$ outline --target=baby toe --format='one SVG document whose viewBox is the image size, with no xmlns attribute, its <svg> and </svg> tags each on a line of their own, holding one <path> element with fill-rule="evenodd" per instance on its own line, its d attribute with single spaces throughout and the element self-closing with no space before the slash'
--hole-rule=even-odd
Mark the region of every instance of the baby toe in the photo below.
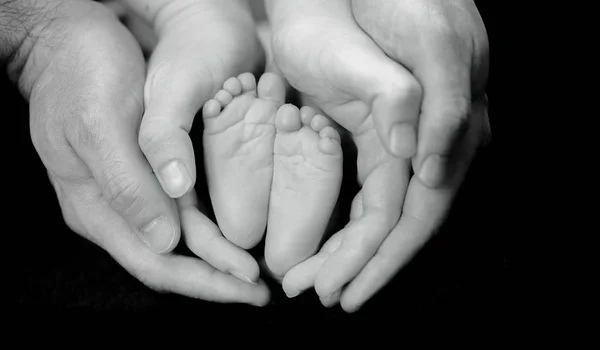
<svg viewBox="0 0 600 350">
<path fill-rule="evenodd" d="M 340 142 L 341 142 L 340 136 L 338 132 L 330 126 L 326 126 L 328 127 L 323 128 L 319 133 L 320 138 L 318 146 L 320 151 L 326 154 L 334 155 L 338 155 L 342 153 Z"/>
<path fill-rule="evenodd" d="M 227 79 L 223 85 L 223 89 L 230 93 L 232 96 L 236 96 L 242 93 L 242 84 L 240 80 L 236 77 L 232 77 L 228 79 Z"/>
<path fill-rule="evenodd" d="M 220 102 L 214 99 L 211 99 L 204 104 L 202 112 L 202 115 L 204 119 L 208 118 L 212 118 L 216 117 L 220 113 L 222 106 Z"/>
<path fill-rule="evenodd" d="M 227 106 L 233 99 L 233 98 L 232 94 L 225 90 L 221 90 L 219 91 L 218 91 L 214 98 L 216 100 L 221 104 L 223 108 Z"/>
<path fill-rule="evenodd" d="M 314 118 L 316 113 L 314 109 L 308 106 L 304 106 L 300 109 L 300 113 L 302 124 L 307 126 L 311 125 L 311 122 L 313 118 Z"/>
<path fill-rule="evenodd" d="M 318 132 L 320 132 L 326 128 L 328 126 L 330 126 L 330 122 L 328 118 L 322 115 L 318 114 L 311 120 L 310 127 L 314 130 Z"/>
<path fill-rule="evenodd" d="M 247 72 L 239 75 L 238 78 L 241 83 L 243 93 L 252 93 L 252 94 L 256 95 L 256 81 L 255 76 L 251 73 Z"/>
</svg>

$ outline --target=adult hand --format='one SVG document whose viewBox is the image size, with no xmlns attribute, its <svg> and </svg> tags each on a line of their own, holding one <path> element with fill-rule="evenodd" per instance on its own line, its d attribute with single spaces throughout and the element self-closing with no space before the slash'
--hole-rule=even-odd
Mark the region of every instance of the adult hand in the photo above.
<svg viewBox="0 0 600 350">
<path fill-rule="evenodd" d="M 400 56 L 414 53 L 406 47 L 414 48 L 422 56 L 410 56 L 415 66 L 409 66 L 411 72 L 420 71 L 422 75 L 415 75 L 417 85 L 424 89 L 415 88 L 415 79 L 406 76 L 406 66 L 396 63 L 397 69 L 387 68 L 390 64 L 379 51 L 386 48 L 376 40 L 377 47 L 373 49 L 354 32 L 360 6 L 343 0 L 326 2 L 314 0 L 300 9 L 313 16 L 312 28 L 330 11 L 332 15 L 325 23 L 340 22 L 335 28 L 346 28 L 346 34 L 337 35 L 338 41 L 326 40 L 328 44 L 319 46 L 318 38 L 308 39 L 309 27 L 302 33 L 303 22 L 298 15 L 291 25 L 280 19 L 291 16 L 282 3 L 273 1 L 270 10 L 274 20 L 273 48 L 275 60 L 292 85 L 310 96 L 312 101 L 343 125 L 335 115 L 340 109 L 320 97 L 337 91 L 345 92 L 346 101 L 353 101 L 345 112 L 362 111 L 360 102 L 374 101 L 371 111 L 382 144 L 391 154 L 410 146 L 395 147 L 386 137 L 381 126 L 396 121 L 419 119 L 419 152 L 413 162 L 413 168 L 422 171 L 412 178 L 406 192 L 397 190 L 398 185 L 405 180 L 403 176 L 393 179 L 390 169 L 367 173 L 363 189 L 353 204 L 350 223 L 326 243 L 318 254 L 295 267 L 284 277 L 283 286 L 288 295 L 294 295 L 313 285 L 323 304 L 330 306 L 340 301 L 346 311 L 355 311 L 403 267 L 441 225 L 479 144 L 482 140 L 487 120 L 483 90 L 487 76 L 487 38 L 477 13 L 465 2 L 451 2 L 449 9 L 444 1 L 428 2 L 431 16 L 412 17 L 411 30 L 400 31 L 397 23 L 388 21 L 388 27 L 369 33 L 371 38 L 387 38 L 394 34 L 390 47 L 397 48 L 398 52 L 386 50 L 388 56 L 403 64 Z M 313 44 L 303 61 L 319 63 L 310 67 L 287 55 L 290 49 L 281 44 L 285 39 L 291 47 L 307 41 Z M 387 7 L 377 14 L 382 18 L 413 14 L 409 2 L 394 2 L 398 7 L 390 8 L 392 2 L 384 2 Z M 395 96 L 403 115 L 381 115 L 388 108 L 376 108 L 378 96 Z M 421 166 L 423 155 L 433 149 L 440 152 L 444 163 L 455 170 L 449 173 L 444 166 Z M 380 188 L 389 188 L 403 197 L 394 201 Z M 418 102 L 421 112 L 419 118 L 412 118 L 414 100 Z M 378 186 L 365 186 L 378 175 Z M 464 24 L 465 13 L 471 17 L 471 27 Z M 393 73 L 398 77 L 393 83 L 384 84 Z M 347 18 L 347 7 L 352 7 L 353 18 Z M 370 19 L 375 27 L 380 22 L 378 17 Z M 381 202 L 399 206 L 382 207 Z M 440 41 L 454 39 L 453 45 Z M 456 7 L 462 17 L 451 11 Z M 363 18 L 365 28 L 371 22 Z M 471 107 L 471 96 L 477 97 Z M 348 38 L 354 39 L 341 46 Z M 463 61 L 468 56 L 476 59 Z M 464 42 L 477 42 L 470 46 Z M 362 45 L 360 52 L 354 49 Z M 332 57 L 337 64 L 331 64 Z"/>
<path fill-rule="evenodd" d="M 489 46 L 485 26 L 473 0 L 426 0 L 422 1 L 400 0 L 352 0 L 353 14 L 358 24 L 378 45 L 386 54 L 411 71 L 423 88 L 423 98 L 418 127 L 418 147 L 413 166 L 422 184 L 435 188 L 453 179 L 455 171 L 460 171 L 460 163 L 456 158 L 460 158 L 460 146 L 472 122 L 469 117 L 474 104 L 485 103 L 485 89 L 488 75 L 489 57 Z"/>
<path fill-rule="evenodd" d="M 98 3 L 75 0 L 22 0 L 1 3 L 0 8 L 0 37 L 3 43 L 1 55 L 7 62 L 10 76 L 18 84 L 23 95 L 29 102 L 32 141 L 44 164 L 57 194 L 65 221 L 73 230 L 102 247 L 133 275 L 152 289 L 220 302 L 243 302 L 263 306 L 269 298 L 268 288 L 262 284 L 246 283 L 226 272 L 247 275 L 258 274 L 258 268 L 250 256 L 226 243 L 215 225 L 191 208 L 196 205 L 193 191 L 181 199 L 181 216 L 186 242 L 191 250 L 207 261 L 176 255 L 171 252 L 178 243 L 181 231 L 177 205 L 162 189 L 138 144 L 138 133 L 144 106 L 145 63 L 139 47 L 131 35 L 108 9 Z M 230 258 L 223 259 L 215 250 Z"/>
</svg>

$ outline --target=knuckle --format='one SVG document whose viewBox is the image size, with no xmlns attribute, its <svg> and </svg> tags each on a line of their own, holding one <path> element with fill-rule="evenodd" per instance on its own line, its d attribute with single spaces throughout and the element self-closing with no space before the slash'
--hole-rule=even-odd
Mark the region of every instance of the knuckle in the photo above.
<svg viewBox="0 0 600 350">
<path fill-rule="evenodd" d="M 138 137 L 138 144 L 140 148 L 147 156 L 155 153 L 159 153 L 164 151 L 175 143 L 173 130 L 172 130 L 170 125 L 161 121 L 149 122 L 143 120 Z"/>
<path fill-rule="evenodd" d="M 91 105 L 90 101 L 87 101 L 85 96 L 78 96 L 79 102 L 73 104 L 69 111 L 69 117 L 66 122 L 67 126 L 67 136 L 71 142 L 73 142 L 78 145 L 94 149 L 101 148 L 105 145 L 106 141 L 105 133 L 103 133 L 104 125 L 102 118 L 98 118 L 96 114 L 91 109 Z"/>
<path fill-rule="evenodd" d="M 443 116 L 443 121 L 446 126 L 451 129 L 457 129 L 455 131 L 459 131 L 467 126 L 469 118 L 468 117 L 470 113 L 471 105 L 470 99 L 463 97 L 457 97 L 445 101 L 442 106 Z"/>
<path fill-rule="evenodd" d="M 150 129 L 146 127 L 142 127 L 139 132 L 138 141 L 140 148 L 144 153 L 151 153 L 157 150 L 157 148 L 161 147 L 162 142 L 160 142 L 160 138 L 157 133 Z"/>
<path fill-rule="evenodd" d="M 134 217 L 140 215 L 143 210 L 145 202 L 141 194 L 142 187 L 140 182 L 123 172 L 118 172 L 111 176 L 106 185 L 105 193 L 107 194 L 111 207 L 127 216 L 132 216 Z"/>
<path fill-rule="evenodd" d="M 471 112 L 471 104 L 469 99 L 464 97 L 453 97 L 436 101 L 429 105 L 424 112 L 431 117 L 426 118 L 426 127 L 437 135 L 446 139 L 450 138 L 447 142 L 452 142 L 462 135 L 464 135 L 469 128 L 469 116 Z"/>
<path fill-rule="evenodd" d="M 390 94 L 401 97 L 408 100 L 410 99 L 421 100 L 423 94 L 423 90 L 421 84 L 413 77 L 408 78 L 396 81 L 394 86 L 390 88 Z"/>
</svg>

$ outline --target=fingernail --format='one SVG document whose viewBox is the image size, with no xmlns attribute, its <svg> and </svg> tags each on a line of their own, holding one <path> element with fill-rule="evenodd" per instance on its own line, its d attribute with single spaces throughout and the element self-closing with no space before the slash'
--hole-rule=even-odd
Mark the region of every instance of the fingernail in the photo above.
<svg viewBox="0 0 600 350">
<path fill-rule="evenodd" d="M 332 296 L 331 295 L 324 297 L 320 298 L 322 305 L 328 308 L 332 306 Z"/>
<path fill-rule="evenodd" d="M 419 176 L 422 182 L 426 185 L 430 187 L 436 187 L 440 185 L 443 179 L 444 175 L 444 168 L 445 162 L 444 158 L 438 155 L 431 155 L 426 158 L 423 164 L 420 171 Z"/>
<path fill-rule="evenodd" d="M 300 291 L 295 291 L 297 292 L 289 293 L 289 295 L 286 291 L 286 296 L 289 298 L 293 298 L 299 295 L 300 293 Z"/>
<path fill-rule="evenodd" d="M 341 293 L 340 291 L 337 291 L 325 297 L 320 298 L 321 302 L 324 306 L 328 308 L 333 306 L 338 300 Z"/>
<path fill-rule="evenodd" d="M 362 308 L 362 304 L 357 304 L 351 308 L 348 308 L 346 311 L 349 313 L 353 313 L 358 311 Z"/>
<path fill-rule="evenodd" d="M 232 271 L 230 273 L 237 278 L 247 283 L 251 284 L 255 284 L 257 283 L 253 281 L 246 275 L 238 272 Z"/>
<path fill-rule="evenodd" d="M 192 180 L 184 163 L 179 160 L 173 160 L 167 164 L 158 172 L 165 191 L 170 197 L 175 198 L 180 197 L 188 191 L 192 184 Z"/>
<path fill-rule="evenodd" d="M 390 132 L 390 148 L 395 156 L 403 158 L 409 158 L 413 156 L 416 152 L 416 133 L 415 129 L 412 124 L 406 123 L 398 123 L 393 125 Z"/>
<path fill-rule="evenodd" d="M 169 249 L 173 243 L 175 236 L 175 229 L 172 224 L 168 221 L 166 217 L 160 216 L 147 225 L 142 230 L 142 240 L 154 251 L 159 254 L 163 253 Z"/>
</svg>

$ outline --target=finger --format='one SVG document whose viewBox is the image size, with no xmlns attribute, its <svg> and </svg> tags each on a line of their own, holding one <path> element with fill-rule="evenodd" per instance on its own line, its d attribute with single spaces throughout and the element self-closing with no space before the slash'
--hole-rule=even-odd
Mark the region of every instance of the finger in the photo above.
<svg viewBox="0 0 600 350">
<path fill-rule="evenodd" d="M 261 50 L 254 31 L 251 13 L 246 10 L 243 2 L 231 1 L 210 1 L 205 3 L 175 2 L 157 0 L 150 3 L 136 0 L 127 1 L 137 13 L 152 24 L 160 39 L 150 59 L 145 90 L 145 111 L 139 134 L 139 143 L 165 192 L 174 199 L 180 197 L 193 187 L 196 179 L 196 169 L 192 143 L 188 134 L 191 130 L 195 115 L 204 103 L 216 93 L 226 79 L 252 69 L 252 52 Z M 213 33 L 219 33 L 218 39 Z"/>
<path fill-rule="evenodd" d="M 264 282 L 259 280 L 257 284 L 246 283 L 231 275 L 220 272 L 201 260 L 195 258 L 173 255 L 156 255 L 150 249 L 137 239 L 126 222 L 104 202 L 100 201 L 92 205 L 84 205 L 77 203 L 79 210 L 80 217 L 85 218 L 88 231 L 94 236 L 103 238 L 98 242 L 124 267 L 135 277 L 151 288 L 163 292 L 170 292 L 204 300 L 227 303 L 246 303 L 259 306 L 266 305 L 270 297 L 269 291 Z"/>
<path fill-rule="evenodd" d="M 419 144 L 416 162 L 418 175 L 422 182 L 431 187 L 441 186 L 451 175 L 452 169 L 452 158 L 460 141 L 464 136 L 468 127 L 468 117 L 471 110 L 471 80 L 469 64 L 460 60 L 458 55 L 444 50 L 444 59 L 425 59 L 415 71 L 425 91 L 419 127 Z"/>
<path fill-rule="evenodd" d="M 344 229 L 344 238 L 339 248 L 333 252 L 321 268 L 315 282 L 315 289 L 320 298 L 326 298 L 343 287 L 357 275 L 376 252 L 380 245 L 398 221 L 409 177 L 409 164 L 407 160 L 395 159 L 376 167 L 368 176 L 361 191 L 362 207 L 362 216 L 348 224 Z"/>
<path fill-rule="evenodd" d="M 440 226 L 449 210 L 456 193 L 473 158 L 478 145 L 481 141 L 484 119 L 485 107 L 483 103 L 476 103 L 474 107 L 474 114 L 472 118 L 471 127 L 459 150 L 462 156 L 457 171 L 447 187 L 439 188 L 431 188 L 422 183 L 417 176 L 413 176 L 410 182 L 402 215 L 398 224 L 382 244 L 375 255 L 368 263 L 356 278 L 347 286 L 342 295 L 341 304 L 345 311 L 352 312 L 357 310 L 390 280 L 402 267 L 406 265 L 419 250 L 430 238 Z"/>
<path fill-rule="evenodd" d="M 76 213 L 70 200 L 69 201 L 62 188 L 63 186 L 61 182 L 58 177 L 54 175 L 51 171 L 48 171 L 49 179 L 56 193 L 63 217 L 63 220 L 72 231 L 79 234 L 83 236 L 86 234 L 85 229 Z"/>
<path fill-rule="evenodd" d="M 216 225 L 195 207 L 189 207 L 184 209 L 180 213 L 183 232 L 183 236 L 187 245 L 193 253 L 204 260 L 212 266 L 225 273 L 229 273 L 242 280 L 248 283 L 257 283 L 259 275 L 259 268 L 257 263 L 248 252 L 234 245 L 224 237 Z"/>
<path fill-rule="evenodd" d="M 359 273 L 397 222 L 399 218 L 408 180 L 409 161 L 393 157 L 384 148 L 376 132 L 371 126 L 370 131 L 353 136 L 358 152 L 357 164 L 358 180 L 362 185 L 362 189 L 355 197 L 352 203 L 350 216 L 351 220 L 345 228 L 339 232 L 343 239 L 340 245 L 336 250 L 331 252 L 327 260 L 323 265 L 315 281 L 315 290 L 320 297 L 326 299 L 333 293 L 339 290 Z"/>
<path fill-rule="evenodd" d="M 292 298 L 302 293 L 306 290 L 314 286 L 314 282 L 318 272 L 323 263 L 327 260 L 328 254 L 320 252 L 315 255 L 307 259 L 300 264 L 295 266 L 287 272 L 282 281 L 282 287 L 288 298 Z"/>
<path fill-rule="evenodd" d="M 323 101 L 323 96 L 316 96 L 323 110 L 340 124 L 348 129 L 353 129 L 372 113 L 376 129 L 383 145 L 390 153 L 404 159 L 412 157 L 416 153 L 417 141 L 416 129 L 421 101 L 421 86 L 407 69 L 393 60 L 358 26 L 352 12 L 351 1 L 336 0 L 327 2 L 321 1 L 302 2 L 303 6 L 298 6 L 293 2 L 270 1 L 268 5 L 271 21 L 276 31 L 281 23 L 294 23 L 294 17 L 302 17 L 327 18 L 330 31 L 329 36 L 337 40 L 314 42 L 312 50 L 319 53 L 316 62 L 335 68 L 320 72 L 325 78 L 326 82 L 348 96 L 348 101 Z M 285 51 L 285 45 L 289 45 L 285 35 L 275 35 L 273 43 L 276 61 L 278 52 Z M 293 64 L 289 59 L 278 63 L 283 70 Z M 314 30 L 307 25 L 306 31 Z M 360 130 L 351 130 L 358 134 Z M 296 62 L 301 65 L 306 62 Z"/>
<path fill-rule="evenodd" d="M 417 166 L 415 170 L 420 177 L 422 182 L 432 187 L 440 186 L 450 177 L 453 170 L 451 156 L 457 143 L 464 136 L 472 96 L 471 87 L 476 94 L 482 93 L 487 77 L 487 38 L 483 24 L 476 7 L 472 1 L 452 3 L 438 1 L 406 2 L 401 5 L 397 2 L 389 1 L 375 4 L 370 1 L 353 0 L 352 5 L 356 21 L 388 55 L 409 69 L 420 83 L 424 91 L 418 128 Z"/>
<path fill-rule="evenodd" d="M 77 134 L 81 135 L 87 132 L 94 133 L 84 141 L 80 138 L 71 137 L 70 142 L 87 165 L 103 190 L 103 196 L 113 209 L 118 213 L 129 223 L 131 227 L 148 246 L 157 253 L 167 253 L 175 247 L 179 240 L 180 232 L 179 219 L 175 203 L 163 192 L 150 167 L 137 145 L 134 125 L 129 123 L 122 123 L 114 117 L 119 117 L 119 112 L 114 110 L 105 115 L 100 115 L 93 117 L 105 120 L 113 119 L 112 124 L 105 125 L 103 129 L 91 131 L 83 126 Z"/>
<path fill-rule="evenodd" d="M 341 298 L 341 296 L 342 290 L 340 289 L 336 291 L 325 297 L 321 297 L 320 300 L 323 306 L 329 308 L 338 304 Z"/>
<path fill-rule="evenodd" d="M 306 290 L 314 286 L 315 279 L 321 267 L 332 253 L 339 247 L 342 241 L 344 232 L 340 231 L 329 238 L 318 253 L 290 269 L 285 275 L 282 282 L 282 287 L 288 298 L 292 298 L 300 294 Z"/>
</svg>

